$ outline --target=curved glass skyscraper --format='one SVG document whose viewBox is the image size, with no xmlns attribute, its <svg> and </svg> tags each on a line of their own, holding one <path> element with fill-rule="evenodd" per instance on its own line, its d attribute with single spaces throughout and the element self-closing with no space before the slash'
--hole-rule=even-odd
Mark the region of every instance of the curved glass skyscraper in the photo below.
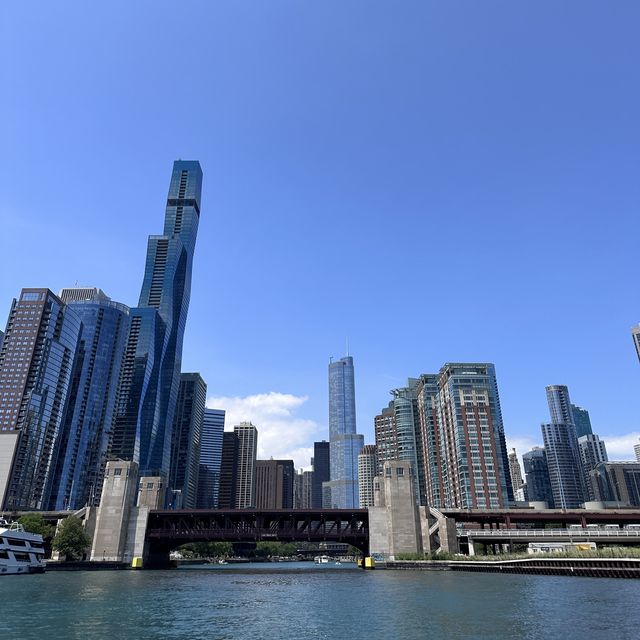
<svg viewBox="0 0 640 640">
<path fill-rule="evenodd" d="M 139 462 L 140 475 L 167 475 L 169 470 L 172 428 L 179 386 L 183 338 L 190 298 L 192 264 L 200 213 L 202 172 L 198 161 L 175 161 L 167 201 L 163 235 L 149 236 L 145 273 L 138 307 L 131 310 L 131 328 L 126 349 L 111 454 L 115 457 Z"/>
</svg>

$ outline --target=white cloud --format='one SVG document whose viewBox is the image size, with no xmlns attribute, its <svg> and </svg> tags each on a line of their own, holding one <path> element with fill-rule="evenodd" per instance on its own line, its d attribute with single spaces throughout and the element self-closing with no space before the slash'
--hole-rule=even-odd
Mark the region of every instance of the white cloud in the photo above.
<svg viewBox="0 0 640 640">
<path fill-rule="evenodd" d="M 244 421 L 251 421 L 258 429 L 258 459 L 293 459 L 296 468 L 309 468 L 311 458 L 313 454 L 313 441 L 328 437 L 315 421 L 295 415 L 297 411 L 308 400 L 308 396 L 298 396 L 272 392 L 242 397 L 238 396 L 226 397 L 211 397 L 207 399 L 207 407 L 226 410 L 225 430 L 231 431 L 234 426 Z"/>
<path fill-rule="evenodd" d="M 618 436 L 600 436 L 605 443 L 609 460 L 628 461 L 635 461 L 634 449 L 634 445 L 640 444 L 640 432 L 631 432 L 631 433 Z"/>
</svg>

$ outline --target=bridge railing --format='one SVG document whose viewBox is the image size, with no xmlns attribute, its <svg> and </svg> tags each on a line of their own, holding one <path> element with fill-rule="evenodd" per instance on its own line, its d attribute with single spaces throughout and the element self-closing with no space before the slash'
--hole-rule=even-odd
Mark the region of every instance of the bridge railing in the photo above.
<svg viewBox="0 0 640 640">
<path fill-rule="evenodd" d="M 551 537 L 584 538 L 609 538 L 613 537 L 622 538 L 635 538 L 640 539 L 640 531 L 636 530 L 626 530 L 604 529 L 593 530 L 583 529 L 576 530 L 568 529 L 486 529 L 482 530 L 458 530 L 458 537 L 484 538 L 530 538 L 534 537 L 547 538 Z"/>
</svg>

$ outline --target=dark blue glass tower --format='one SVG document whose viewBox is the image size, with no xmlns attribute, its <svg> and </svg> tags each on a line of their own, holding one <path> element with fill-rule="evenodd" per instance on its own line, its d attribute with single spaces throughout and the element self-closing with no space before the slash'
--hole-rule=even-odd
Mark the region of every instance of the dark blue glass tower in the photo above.
<svg viewBox="0 0 640 640">
<path fill-rule="evenodd" d="M 167 475 L 169 471 L 172 429 L 179 385 L 183 339 L 190 297 L 192 264 L 200 213 L 202 172 L 198 161 L 175 161 L 168 194 L 163 235 L 149 237 L 144 278 L 138 307 L 131 310 L 131 327 L 125 357 L 111 452 L 111 456 L 138 461 L 141 475 Z"/>
<path fill-rule="evenodd" d="M 220 478 L 224 427 L 225 419 L 225 411 L 216 409 L 205 409 L 201 437 L 198 484 L 197 509 L 209 509 L 218 508 L 219 501 Z"/>
<path fill-rule="evenodd" d="M 86 505 L 95 506 L 99 503 L 116 400 L 116 396 L 123 356 L 129 328 L 129 308 L 102 295 L 91 294 L 88 299 L 80 300 L 74 295 L 79 289 L 63 289 L 60 294 L 61 300 L 69 305 L 80 318 L 82 325 L 56 459 L 54 488 L 50 497 L 49 508 L 53 510 L 76 509 Z"/>
</svg>

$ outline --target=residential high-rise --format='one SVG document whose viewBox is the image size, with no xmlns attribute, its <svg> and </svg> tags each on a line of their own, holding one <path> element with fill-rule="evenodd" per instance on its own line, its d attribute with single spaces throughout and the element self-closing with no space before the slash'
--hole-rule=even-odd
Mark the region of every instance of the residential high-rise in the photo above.
<svg viewBox="0 0 640 640">
<path fill-rule="evenodd" d="M 373 480 L 379 473 L 379 463 L 377 455 L 377 446 L 369 444 L 364 446 L 358 458 L 359 508 L 367 508 L 374 505 L 374 499 Z"/>
<path fill-rule="evenodd" d="M 632 336 L 637 355 L 640 361 L 640 323 L 631 329 Z"/>
<path fill-rule="evenodd" d="M 53 487 L 56 456 L 58 452 L 64 409 L 71 383 L 72 370 L 81 328 L 80 317 L 48 289 L 27 288 L 22 290 L 18 300 L 13 300 L 0 353 L 0 505 L 7 510 L 38 510 L 47 508 Z"/>
<path fill-rule="evenodd" d="M 223 410 L 205 408 L 201 436 L 197 499 L 197 509 L 218 509 L 224 425 L 225 421 L 225 411 Z"/>
<path fill-rule="evenodd" d="M 205 409 L 207 386 L 199 373 L 181 373 L 177 405 L 174 417 L 171 446 L 171 457 L 169 479 L 170 502 L 177 508 L 194 509 L 197 504 L 197 496 L 201 447 L 201 438 Z"/>
<path fill-rule="evenodd" d="M 583 474 L 586 486 L 585 499 L 592 500 L 596 500 L 595 492 L 590 479 L 590 474 L 599 463 L 608 461 L 605 443 L 596 434 L 588 434 L 578 438 L 578 444 Z"/>
<path fill-rule="evenodd" d="M 418 412 L 423 441 L 428 503 L 436 508 L 504 508 L 513 501 L 505 439 L 494 365 L 487 363 L 449 363 L 444 365 L 437 376 L 429 375 L 422 376 L 418 388 Z"/>
<path fill-rule="evenodd" d="M 236 508 L 238 465 L 239 439 L 235 432 L 224 432 L 223 436 L 221 460 L 219 489 L 218 508 L 223 509 L 232 509 Z"/>
<path fill-rule="evenodd" d="M 554 501 L 556 508 L 578 508 L 583 503 L 586 489 L 585 484 L 585 479 L 583 474 L 568 388 L 563 385 L 551 385 L 546 387 L 546 393 L 552 422 L 542 425 L 542 432 Z"/>
<path fill-rule="evenodd" d="M 444 478 L 442 470 L 445 447 L 440 421 L 440 399 L 438 383 L 438 376 L 433 374 L 422 374 L 419 379 L 416 389 L 418 416 L 423 450 L 423 457 L 425 484 L 425 498 L 426 504 L 436 507 L 445 505 L 445 495 Z"/>
<path fill-rule="evenodd" d="M 579 438 L 593 433 L 589 413 L 586 409 L 571 404 L 571 413 L 576 431 L 576 436 Z"/>
<path fill-rule="evenodd" d="M 233 428 L 238 440 L 238 460 L 236 482 L 236 498 L 235 507 L 239 509 L 255 506 L 255 481 L 258 432 L 255 426 L 249 422 L 243 422 Z"/>
<path fill-rule="evenodd" d="M 548 423 L 541 426 L 554 502 L 557 508 L 568 509 L 579 508 L 584 500 L 584 484 L 574 427 L 565 423 Z"/>
<path fill-rule="evenodd" d="M 418 492 L 416 498 L 417 504 L 424 505 L 426 501 L 425 473 L 423 455 L 422 432 L 420 426 L 416 391 L 418 380 L 410 377 L 406 387 L 391 390 L 393 399 L 385 409 L 374 420 L 375 439 L 378 450 L 378 472 L 380 472 L 385 461 L 396 460 L 407 460 L 411 463 L 415 479 L 418 481 L 414 483 Z"/>
<path fill-rule="evenodd" d="M 364 437 L 356 433 L 356 416 L 354 370 L 353 359 L 350 355 L 329 364 L 329 420 L 330 442 L 330 481 L 323 484 L 323 506 L 334 508 L 358 508 L 358 456 L 364 444 Z"/>
<path fill-rule="evenodd" d="M 116 402 L 118 385 L 129 326 L 129 309 L 125 305 L 112 301 L 98 288 L 67 288 L 60 291 L 59 298 L 67 303 L 79 317 L 82 324 L 68 398 L 62 425 L 55 469 L 55 479 L 49 502 L 49 510 L 78 509 L 86 505 L 98 506 L 100 499 Z"/>
<path fill-rule="evenodd" d="M 202 172 L 197 161 L 175 161 L 167 201 L 163 235 L 149 236 L 145 273 L 138 307 L 131 309 L 131 328 L 126 349 L 116 417 L 111 456 L 139 462 L 141 476 L 166 476 L 169 470 L 171 447 L 171 435 L 179 385 L 183 339 L 190 296 L 192 263 L 199 220 Z"/>
<path fill-rule="evenodd" d="M 516 493 L 521 490 L 524 484 L 520 465 L 515 448 L 512 448 L 508 455 L 509 466 L 512 488 L 514 496 L 517 499 Z"/>
<path fill-rule="evenodd" d="M 553 496 L 546 455 L 544 448 L 538 447 L 534 447 L 532 450 L 522 455 L 526 481 L 527 499 L 531 502 L 546 502 L 550 508 L 554 508 Z"/>
<path fill-rule="evenodd" d="M 322 441 L 320 442 L 314 442 L 314 456 L 312 462 L 313 469 L 312 486 L 312 496 L 310 506 L 315 509 L 322 508 L 323 504 L 322 498 L 323 494 L 323 483 L 330 481 L 330 442 Z"/>
<path fill-rule="evenodd" d="M 635 445 L 634 446 L 634 452 L 636 459 L 637 462 L 640 462 L 640 443 Z"/>
<path fill-rule="evenodd" d="M 292 460 L 257 460 L 255 468 L 255 507 L 259 509 L 280 509 L 293 508 L 294 464 Z"/>
</svg>

